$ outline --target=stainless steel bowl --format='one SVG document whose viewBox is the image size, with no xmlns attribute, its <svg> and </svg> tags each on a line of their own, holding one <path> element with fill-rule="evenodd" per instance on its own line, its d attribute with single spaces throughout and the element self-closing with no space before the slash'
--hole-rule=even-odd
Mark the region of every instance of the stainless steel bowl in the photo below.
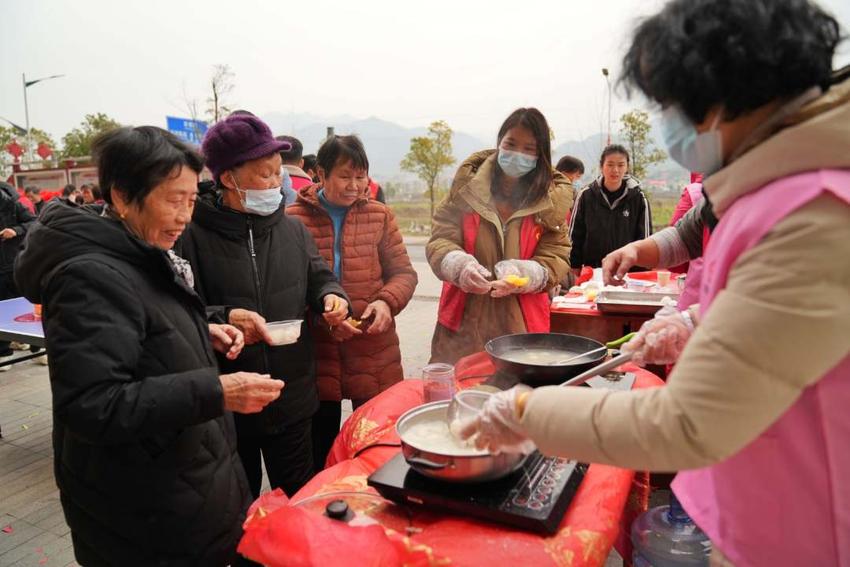
<svg viewBox="0 0 850 567">
<path fill-rule="evenodd" d="M 458 483 L 469 483 L 493 480 L 507 476 L 523 465 L 528 455 L 509 453 L 492 454 L 488 453 L 471 455 L 437 452 L 414 444 L 408 441 L 405 434 L 412 426 L 425 422 L 438 421 L 445 424 L 449 401 L 445 400 L 425 404 L 412 409 L 403 414 L 396 423 L 396 431 L 401 441 L 402 452 L 407 463 L 416 471 L 431 478 Z"/>
</svg>

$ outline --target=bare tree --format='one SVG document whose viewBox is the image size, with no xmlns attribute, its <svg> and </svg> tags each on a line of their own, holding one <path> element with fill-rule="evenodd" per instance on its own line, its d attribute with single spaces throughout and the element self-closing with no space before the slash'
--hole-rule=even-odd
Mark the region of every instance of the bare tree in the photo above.
<svg viewBox="0 0 850 567">
<path fill-rule="evenodd" d="M 198 106 L 198 99 L 189 97 L 186 88 L 185 81 L 182 86 L 182 99 L 187 112 L 193 123 L 193 128 L 196 139 L 201 140 L 203 137 L 203 132 L 201 132 L 198 126 L 198 121 L 203 121 Z"/>
<path fill-rule="evenodd" d="M 210 81 L 211 91 L 211 96 L 207 99 L 208 107 L 206 112 L 213 124 L 224 118 L 230 113 L 231 109 L 227 100 L 234 88 L 233 79 L 235 75 L 227 64 L 218 64 L 213 66 L 213 74 Z"/>
</svg>

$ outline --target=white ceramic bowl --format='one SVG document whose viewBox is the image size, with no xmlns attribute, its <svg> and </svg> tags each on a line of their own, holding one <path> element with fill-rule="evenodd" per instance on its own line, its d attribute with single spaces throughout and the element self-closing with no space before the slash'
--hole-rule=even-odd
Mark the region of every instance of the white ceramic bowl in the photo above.
<svg viewBox="0 0 850 567">
<path fill-rule="evenodd" d="M 286 345 L 296 343 L 300 336 L 303 319 L 272 322 L 266 322 L 269 335 L 271 336 L 272 341 L 270 344 L 276 346 Z"/>
</svg>

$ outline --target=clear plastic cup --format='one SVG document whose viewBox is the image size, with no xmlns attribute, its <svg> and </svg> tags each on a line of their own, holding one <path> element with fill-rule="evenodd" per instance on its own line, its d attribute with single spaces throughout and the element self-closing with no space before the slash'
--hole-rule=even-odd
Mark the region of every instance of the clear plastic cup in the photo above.
<svg viewBox="0 0 850 567">
<path fill-rule="evenodd" d="M 660 287 L 666 287 L 669 285 L 671 277 L 671 272 L 667 270 L 659 270 L 656 272 L 657 278 L 657 282 Z"/>
<path fill-rule="evenodd" d="M 454 366 L 443 363 L 434 363 L 424 366 L 422 375 L 424 399 L 426 403 L 435 401 L 446 400 L 451 400 L 455 393 Z"/>
<path fill-rule="evenodd" d="M 268 332 L 272 340 L 269 344 L 276 346 L 286 345 L 296 343 L 300 336 L 303 320 L 299 319 L 273 322 L 266 322 Z"/>
</svg>

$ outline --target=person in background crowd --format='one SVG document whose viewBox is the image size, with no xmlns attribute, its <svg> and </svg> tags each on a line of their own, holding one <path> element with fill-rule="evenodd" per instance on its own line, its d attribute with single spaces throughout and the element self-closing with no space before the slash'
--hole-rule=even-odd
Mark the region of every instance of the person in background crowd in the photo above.
<svg viewBox="0 0 850 567">
<path fill-rule="evenodd" d="M 577 195 L 580 188 L 580 179 L 584 174 L 585 170 L 583 162 L 579 159 L 565 154 L 558 162 L 555 169 L 563 174 L 570 182 L 570 190 L 572 202 L 575 203 L 577 199 Z M 575 284 L 576 277 L 571 269 L 562 281 L 559 288 L 553 289 L 553 294 L 559 293 L 561 289 L 568 290 Z M 571 223 L 572 209 L 568 212 L 566 220 L 567 226 Z"/>
<path fill-rule="evenodd" d="M 382 188 L 376 181 L 369 177 L 367 187 L 367 196 L 372 199 L 382 203 L 386 204 L 386 198 L 384 192 Z"/>
<path fill-rule="evenodd" d="M 535 108 L 519 108 L 505 120 L 498 132 L 497 148 L 472 154 L 458 169 L 449 194 L 435 212 L 431 237 L 426 248 L 426 256 L 435 275 L 444 282 L 432 344 L 431 362 L 454 363 L 460 358 L 483 350 L 485 342 L 504 334 L 549 331 L 549 291 L 563 280 L 569 268 L 568 260 L 570 248 L 565 220 L 572 203 L 568 180 L 550 164 L 550 130 L 544 116 Z"/>
<path fill-rule="evenodd" d="M 288 209 L 286 214 L 301 220 L 312 234 L 322 255 L 334 271 L 352 301 L 352 319 L 334 327 L 318 323 L 312 329 L 316 344 L 317 372 L 320 406 L 313 423 L 314 465 L 317 471 L 322 469 L 340 426 L 342 399 L 350 399 L 355 409 L 393 384 L 403 379 L 400 349 L 394 319 L 412 298 L 418 279 L 409 258 L 393 214 L 388 207 L 368 197 L 366 192 L 369 164 L 365 149 L 357 136 L 336 136 L 323 143 L 318 154 L 320 183 L 300 190 L 297 203 Z"/>
<path fill-rule="evenodd" d="M 0 182 L 0 300 L 11 299 L 20 296 L 13 277 L 13 269 L 15 260 L 24 241 L 24 237 L 36 219 L 28 208 L 19 201 L 17 190 L 6 182 Z M 0 341 L 0 362 L 8 361 L 12 358 L 13 350 L 10 341 Z M 0 372 L 9 371 L 11 365 L 0 366 Z M 30 345 L 19 345 L 28 348 Z"/>
<path fill-rule="evenodd" d="M 292 136 L 283 135 L 275 138 L 290 145 L 290 150 L 282 150 L 280 153 L 284 169 L 288 172 L 292 182 L 292 188 L 296 194 L 303 188 L 313 184 L 312 176 L 304 171 L 305 161 L 303 155 L 303 146 L 300 140 Z"/>
<path fill-rule="evenodd" d="M 16 199 L 28 209 L 32 214 L 37 216 L 35 207 L 34 203 L 30 199 L 25 189 L 22 191 L 16 189 L 14 198 Z"/>
<path fill-rule="evenodd" d="M 80 186 L 80 193 L 83 199 L 83 204 L 94 204 L 95 200 L 92 190 L 92 186 L 89 184 L 84 184 Z"/>
<path fill-rule="evenodd" d="M 579 159 L 573 156 L 565 155 L 556 164 L 555 169 L 563 174 L 571 182 L 574 201 L 580 188 L 579 182 L 585 172 L 585 168 L 583 162 Z"/>
<path fill-rule="evenodd" d="M 583 266 L 600 267 L 603 259 L 606 254 L 631 242 L 645 238 L 651 234 L 652 221 L 649 203 L 641 189 L 639 181 L 629 174 L 630 155 L 622 145 L 613 144 L 604 149 L 600 159 L 601 175 L 579 194 L 573 211 L 570 232 L 572 243 L 570 264 L 577 277 Z"/>
<path fill-rule="evenodd" d="M 98 204 L 102 204 L 105 202 L 103 198 L 103 194 L 98 185 L 94 184 L 91 188 L 92 194 L 94 199 L 94 203 Z"/>
<path fill-rule="evenodd" d="M 81 193 L 79 189 L 77 189 L 75 185 L 71 184 L 67 184 L 63 189 L 60 198 L 64 200 L 72 202 L 79 205 L 84 204 L 84 201 Z"/>
<path fill-rule="evenodd" d="M 236 450 L 236 436 L 231 412 L 257 412 L 281 394 L 281 382 L 253 373 L 220 374 L 213 350 L 231 359 L 240 355 L 243 334 L 231 326 L 208 324 L 203 303 L 192 289 L 192 274 L 187 263 L 170 250 L 191 219 L 202 158 L 167 131 L 151 126 L 115 128 L 96 139 L 92 148 L 108 206 L 77 207 L 61 200 L 48 206 L 30 232 L 15 267 L 15 279 L 28 300 L 43 305 L 43 322 L 50 362 L 50 381 L 53 400 L 53 446 L 56 482 L 78 563 L 87 566 L 209 565 L 222 567 L 233 562 L 251 496 Z"/>
<path fill-rule="evenodd" d="M 317 158 L 315 154 L 307 154 L 302 157 L 303 163 L 302 169 L 313 181 L 314 184 L 319 182 L 317 171 Z"/>
<path fill-rule="evenodd" d="M 281 150 L 289 149 L 288 143 L 275 140 L 267 124 L 251 114 L 234 114 L 210 127 L 201 147 L 216 184 L 206 185 L 199 197 L 192 224 L 185 230 L 177 251 L 191 263 L 195 276 L 195 287 L 214 315 L 240 329 L 245 335 L 246 348 L 237 361 L 219 357 L 219 363 L 225 371 L 245 370 L 266 373 L 286 383 L 282 396 L 257 415 L 236 417 L 238 448 L 254 498 L 260 495 L 262 477 L 261 456 L 272 488 L 281 487 L 290 497 L 313 476 L 312 418 L 318 407 L 313 341 L 306 324 L 300 324 L 300 337 L 293 344 L 275 345 L 266 321 L 305 320 L 308 306 L 330 325 L 339 326 L 350 314 L 349 301 L 333 272 L 319 253 L 313 238 L 301 222 L 284 214 L 281 190 Z"/>
<path fill-rule="evenodd" d="M 702 190 L 702 174 L 692 172 L 690 175 L 691 182 L 683 188 L 682 193 L 671 217 L 669 226 L 673 226 L 690 210 L 703 199 Z M 676 273 L 686 273 L 691 276 L 691 281 L 694 282 L 701 277 L 702 267 L 702 260 L 698 258 L 693 260 L 694 264 L 690 262 L 686 262 L 669 268 L 670 271 Z M 706 245 L 710 234 L 706 228 L 704 240 Z M 693 291 L 698 292 L 698 287 L 695 287 Z M 689 269 L 693 266 L 693 272 Z"/>
<path fill-rule="evenodd" d="M 33 211 L 36 216 L 40 215 L 46 203 L 41 195 L 41 190 L 35 186 L 29 186 L 25 188 L 25 195 L 33 206 Z"/>
<path fill-rule="evenodd" d="M 701 193 L 702 189 L 702 181 L 704 176 L 700 173 L 691 172 L 690 177 L 690 184 L 684 187 L 677 203 L 670 221 L 669 226 L 674 226 L 702 197 Z"/>
<path fill-rule="evenodd" d="M 712 566 L 787 567 L 806 565 L 850 566 L 850 452 L 846 449 L 850 428 L 850 235 L 850 66 L 832 73 L 832 63 L 843 34 L 837 20 L 809 0 L 674 0 L 638 25 L 623 64 L 624 79 L 662 107 L 661 132 L 670 156 L 686 169 L 705 173 L 702 211 L 711 230 L 697 314 L 665 308 L 622 348 L 643 362 L 676 364 L 664 388 L 616 392 L 584 388 L 515 389 L 493 396 L 482 414 L 459 433 L 473 435 L 492 450 L 530 436 L 543 453 L 640 470 L 679 471 L 672 487 L 685 510 L 712 540 Z"/>
</svg>

